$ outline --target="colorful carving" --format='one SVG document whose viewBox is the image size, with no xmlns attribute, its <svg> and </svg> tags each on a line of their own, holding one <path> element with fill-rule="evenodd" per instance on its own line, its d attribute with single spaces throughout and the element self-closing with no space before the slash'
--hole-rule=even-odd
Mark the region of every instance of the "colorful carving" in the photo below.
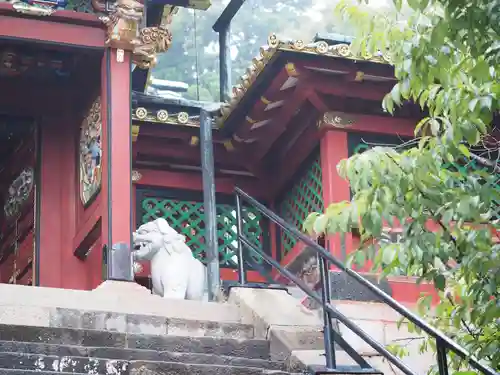
<svg viewBox="0 0 500 375">
<path fill-rule="evenodd" d="M 139 32 L 139 26 L 142 20 L 144 5 L 135 0 L 117 0 L 115 10 L 108 16 L 104 16 L 100 17 L 101 21 L 108 27 L 108 34 L 106 43 L 114 48 L 132 51 L 141 42 L 138 38 Z"/>
<path fill-rule="evenodd" d="M 355 120 L 353 116 L 345 113 L 339 112 L 332 111 L 328 112 L 325 112 L 322 118 L 319 119 L 317 123 L 318 128 L 326 127 L 344 128 L 348 128 L 354 124 Z"/>
<path fill-rule="evenodd" d="M 4 211 L 6 219 L 13 219 L 19 216 L 25 204 L 30 197 L 34 186 L 34 173 L 33 169 L 28 167 L 24 169 L 9 187 L 4 206 Z"/>
<path fill-rule="evenodd" d="M 18 48 L 10 48 L 0 51 L 0 75 L 5 76 L 10 76 L 29 75 L 39 77 L 50 75 L 55 75 L 59 77 L 65 77 L 70 75 L 67 68 L 72 65 L 72 56 L 59 52 L 51 52 L 35 53 Z"/>
<path fill-rule="evenodd" d="M 140 30 L 139 40 L 140 41 L 133 50 L 132 62 L 142 69 L 147 69 L 156 65 L 157 60 L 156 55 L 163 52 L 167 51 L 172 42 L 172 35 L 168 29 L 163 25 L 156 27 L 147 27 Z"/>
<path fill-rule="evenodd" d="M 101 144 L 102 130 L 101 111 L 100 96 L 93 103 L 87 116 L 83 121 L 81 128 L 80 139 L 80 192 L 82 203 L 85 205 L 91 201 L 99 191 L 101 184 L 101 167 L 102 149 Z"/>
<path fill-rule="evenodd" d="M 142 174 L 139 172 L 135 170 L 132 170 L 132 182 L 137 182 L 142 178 Z"/>
<path fill-rule="evenodd" d="M 133 50 L 132 62 L 142 69 L 148 69 L 156 65 L 157 59 L 156 57 L 158 53 L 166 52 L 169 48 L 172 42 L 172 35 L 168 29 L 168 24 L 169 26 L 173 18 L 171 17 L 177 13 L 178 8 L 174 6 L 166 6 L 159 26 L 147 27 L 140 30 L 139 37 L 139 42 Z"/>
<path fill-rule="evenodd" d="M 12 7 L 19 13 L 26 14 L 36 16 L 48 16 L 55 12 L 58 9 L 64 9 L 68 4 L 68 0 L 11 0 Z"/>
</svg>

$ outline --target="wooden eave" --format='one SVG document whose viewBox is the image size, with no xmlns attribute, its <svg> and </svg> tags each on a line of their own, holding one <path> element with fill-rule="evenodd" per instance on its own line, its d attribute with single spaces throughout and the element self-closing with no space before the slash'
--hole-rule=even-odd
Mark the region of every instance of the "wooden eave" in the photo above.
<svg viewBox="0 0 500 375">
<path fill-rule="evenodd" d="M 233 98 L 224 104 L 216 121 L 222 137 L 231 140 L 231 147 L 234 157 L 245 161 L 247 168 L 263 179 L 280 177 L 277 185 L 283 184 L 290 175 L 281 173 L 284 168 L 294 171 L 318 143 L 325 124 L 349 130 L 354 122 L 363 123 L 365 132 L 367 126 L 372 126 L 375 133 L 391 133 L 396 125 L 402 122 L 405 134 L 413 133 L 414 121 L 421 112 L 412 105 L 400 109 L 397 120 L 381 111 L 381 102 L 385 94 L 389 92 L 396 81 L 393 68 L 385 56 L 366 56 L 362 58 L 353 54 L 348 44 L 327 44 L 324 40 L 306 45 L 300 41 L 280 41 L 271 35 L 267 47 L 261 49 L 260 57 L 254 59 L 251 66 L 241 78 L 241 83 L 233 88 Z"/>
<path fill-rule="evenodd" d="M 200 111 L 204 109 L 211 113 L 218 110 L 219 104 L 192 101 L 180 98 L 165 98 L 132 92 L 132 138 L 133 142 L 132 153 L 134 167 L 151 169 L 195 171 L 201 167 L 201 151 L 199 143 L 200 131 Z M 231 174 L 252 177 L 251 173 L 227 150 L 227 144 L 213 121 L 213 145 L 216 173 L 221 174 Z"/>
</svg>

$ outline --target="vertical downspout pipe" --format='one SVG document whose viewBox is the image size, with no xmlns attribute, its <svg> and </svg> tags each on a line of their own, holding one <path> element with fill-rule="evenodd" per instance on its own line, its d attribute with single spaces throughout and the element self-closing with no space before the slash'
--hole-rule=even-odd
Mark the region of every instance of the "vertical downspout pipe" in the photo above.
<svg viewBox="0 0 500 375">
<path fill-rule="evenodd" d="M 207 111 L 202 109 L 200 113 L 200 136 L 201 156 L 203 191 L 205 226 L 205 251 L 207 259 L 208 289 L 208 295 L 209 301 L 216 301 L 221 292 L 220 279 L 219 262 L 217 232 L 215 181 L 214 161 L 212 135 L 212 119 L 210 115 Z"/>
<path fill-rule="evenodd" d="M 243 4 L 246 0 L 231 0 L 214 24 L 212 29 L 219 34 L 220 85 L 220 102 L 228 101 L 231 96 L 230 88 L 231 86 L 231 65 L 230 42 L 230 26 L 232 20 Z"/>
<path fill-rule="evenodd" d="M 231 90 L 231 64 L 230 41 L 230 24 L 227 24 L 219 33 L 219 48 L 220 82 L 220 102 L 226 102 L 230 100 Z"/>
</svg>

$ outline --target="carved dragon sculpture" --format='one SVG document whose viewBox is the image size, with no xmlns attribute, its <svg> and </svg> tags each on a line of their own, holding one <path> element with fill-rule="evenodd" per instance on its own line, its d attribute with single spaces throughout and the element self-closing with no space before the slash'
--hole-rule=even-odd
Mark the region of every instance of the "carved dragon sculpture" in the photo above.
<svg viewBox="0 0 500 375">
<path fill-rule="evenodd" d="M 105 24 L 108 29 L 108 36 L 106 42 L 108 44 L 115 48 L 132 51 L 141 42 L 138 38 L 139 32 L 139 25 L 142 21 L 144 5 L 135 0 L 118 0 L 114 9 L 108 16 L 101 16 L 100 20 Z"/>
<path fill-rule="evenodd" d="M 164 15 L 159 26 L 146 27 L 141 29 L 139 35 L 140 42 L 134 47 L 132 60 L 134 64 L 143 69 L 148 69 L 156 65 L 157 60 L 156 55 L 159 53 L 166 52 L 169 48 L 172 42 L 172 34 L 167 28 L 171 23 L 173 15 L 177 13 L 178 8 L 173 6 L 169 7 L 167 6 L 164 10 Z"/>
</svg>

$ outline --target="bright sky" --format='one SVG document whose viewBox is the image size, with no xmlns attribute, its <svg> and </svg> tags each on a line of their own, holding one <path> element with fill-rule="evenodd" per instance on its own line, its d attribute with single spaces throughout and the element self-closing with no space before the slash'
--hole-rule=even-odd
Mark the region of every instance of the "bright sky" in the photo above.
<svg viewBox="0 0 500 375">
<path fill-rule="evenodd" d="M 334 4 L 332 4 L 332 1 L 324 0 L 318 0 L 313 8 L 310 9 L 305 15 L 309 17 L 316 22 L 320 22 L 325 15 L 325 11 L 331 10 L 334 8 Z M 377 8 L 389 4 L 391 0 L 369 0 L 368 6 L 370 7 Z"/>
</svg>

